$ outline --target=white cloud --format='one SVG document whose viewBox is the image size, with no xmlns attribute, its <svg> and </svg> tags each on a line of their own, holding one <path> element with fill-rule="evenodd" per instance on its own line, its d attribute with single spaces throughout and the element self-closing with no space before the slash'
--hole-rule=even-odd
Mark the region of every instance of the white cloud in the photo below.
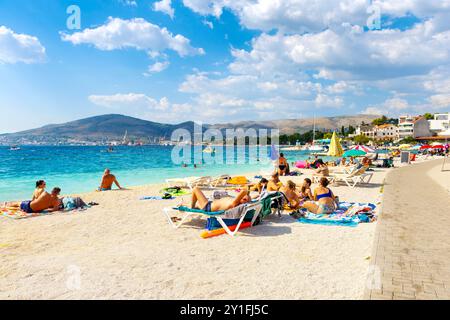
<svg viewBox="0 0 450 320">
<path fill-rule="evenodd" d="M 450 93 L 446 94 L 442 94 L 434 95 L 430 97 L 430 101 L 433 106 L 439 108 L 450 107 Z"/>
<path fill-rule="evenodd" d="M 157 62 L 149 66 L 148 71 L 150 73 L 157 73 L 161 72 L 169 67 L 170 64 L 169 61 L 165 61 L 161 62 Z"/>
<path fill-rule="evenodd" d="M 61 33 L 61 39 L 72 43 L 76 45 L 83 44 L 92 44 L 98 49 L 107 51 L 121 49 L 132 48 L 152 52 L 161 52 L 167 50 L 172 50 L 176 52 L 181 56 L 202 54 L 205 52 L 200 48 L 195 48 L 190 45 L 190 40 L 181 35 L 174 35 L 165 28 L 161 28 L 141 18 L 136 18 L 128 20 L 110 17 L 106 24 L 95 28 L 87 29 L 71 34 Z"/>
<path fill-rule="evenodd" d="M 278 73 L 297 73 L 303 70 L 314 70 L 318 73 L 317 77 L 333 79 L 384 79 L 416 74 L 423 74 L 442 64 L 448 63 L 450 55 L 450 31 L 434 33 L 433 22 L 429 21 L 418 25 L 414 28 L 406 31 L 394 30 L 386 30 L 366 32 L 357 27 L 346 25 L 333 30 L 329 29 L 315 34 L 294 35 L 284 35 L 279 33 L 274 35 L 263 34 L 252 41 L 252 47 L 251 51 L 241 50 L 233 50 L 234 61 L 230 66 L 230 70 L 235 73 L 251 74 Z"/>
<path fill-rule="evenodd" d="M 231 10 L 239 19 L 241 24 L 246 28 L 267 31 L 276 29 L 292 33 L 315 32 L 341 25 L 343 22 L 361 26 L 365 26 L 370 15 L 367 11 L 371 3 L 379 8 L 382 14 L 394 17 L 400 17 L 411 14 L 421 18 L 436 17 L 439 21 L 439 25 L 444 29 L 449 28 L 448 23 L 450 16 L 450 0 L 431 1 L 415 0 L 406 0 L 402 1 L 394 0 L 338 0 L 332 1 L 324 0 L 207 0 L 183 0 L 184 5 L 200 15 L 211 15 L 219 18 L 225 8 Z"/>
<path fill-rule="evenodd" d="M 214 24 L 212 22 L 207 20 L 203 20 L 202 23 L 211 29 L 214 29 Z"/>
<path fill-rule="evenodd" d="M 119 2 L 126 6 L 135 7 L 137 7 L 137 2 L 134 0 L 119 0 Z"/>
<path fill-rule="evenodd" d="M 168 15 L 173 19 L 174 17 L 174 10 L 172 7 L 172 5 L 171 0 L 160 0 L 162 1 L 155 2 L 153 6 L 153 10 L 162 12 Z"/>
<path fill-rule="evenodd" d="M 318 94 L 315 100 L 315 102 L 316 106 L 320 108 L 327 107 L 334 108 L 338 108 L 342 107 L 344 102 L 342 98 L 340 97 L 331 97 L 327 95 L 323 94 Z"/>
<path fill-rule="evenodd" d="M 121 109 L 126 108 L 128 112 L 130 109 L 137 110 L 142 110 L 164 111 L 168 109 L 170 105 L 168 99 L 164 97 L 158 101 L 144 94 L 134 93 L 130 93 L 126 94 L 102 95 L 90 95 L 88 98 L 89 101 L 94 104 L 100 106 L 115 109 Z"/>
<path fill-rule="evenodd" d="M 378 109 L 380 108 L 373 107 L 369 107 L 365 109 L 362 113 L 362 114 L 373 115 L 383 115 L 384 110 Z"/>
<path fill-rule="evenodd" d="M 45 62 L 46 56 L 46 50 L 42 45 L 37 37 L 32 36 L 25 34 L 19 34 L 10 29 L 5 26 L 0 26 L 0 64 L 5 64 L 24 63 L 28 64 Z"/>
</svg>

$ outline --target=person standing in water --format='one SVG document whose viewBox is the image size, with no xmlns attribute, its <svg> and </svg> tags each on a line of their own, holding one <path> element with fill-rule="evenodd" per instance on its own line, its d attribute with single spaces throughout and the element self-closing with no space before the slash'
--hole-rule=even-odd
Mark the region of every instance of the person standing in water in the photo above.
<svg viewBox="0 0 450 320">
<path fill-rule="evenodd" d="M 98 191 L 108 191 L 112 189 L 112 184 L 114 183 L 119 189 L 123 189 L 120 185 L 116 178 L 113 174 L 112 175 L 110 171 L 107 167 L 107 169 L 105 169 L 104 174 L 103 174 L 100 187 L 99 186 Z"/>
<path fill-rule="evenodd" d="M 285 158 L 283 153 L 280 153 L 280 156 L 278 160 L 278 173 L 280 176 L 284 176 L 286 173 L 286 172 L 288 165 L 286 158 Z"/>
</svg>

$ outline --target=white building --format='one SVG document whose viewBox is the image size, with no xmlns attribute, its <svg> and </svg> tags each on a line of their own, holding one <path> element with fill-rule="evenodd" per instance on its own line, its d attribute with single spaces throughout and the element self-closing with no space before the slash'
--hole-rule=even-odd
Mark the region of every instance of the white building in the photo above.
<svg viewBox="0 0 450 320">
<path fill-rule="evenodd" d="M 450 111 L 449 113 L 439 114 L 435 114 L 433 120 L 429 120 L 428 123 L 429 121 L 430 130 L 434 133 L 439 136 L 450 136 Z"/>
<path fill-rule="evenodd" d="M 363 135 L 369 138 L 376 140 L 394 140 L 398 139 L 398 126 L 391 124 L 386 124 L 377 126 L 371 125 L 361 125 L 357 127 L 354 135 L 351 136 Z"/>
<path fill-rule="evenodd" d="M 421 116 L 400 116 L 399 119 L 398 130 L 399 138 L 402 139 L 408 137 L 416 138 L 421 137 L 428 137 L 432 136 L 432 132 L 430 130 L 429 124 L 425 117 Z"/>
</svg>

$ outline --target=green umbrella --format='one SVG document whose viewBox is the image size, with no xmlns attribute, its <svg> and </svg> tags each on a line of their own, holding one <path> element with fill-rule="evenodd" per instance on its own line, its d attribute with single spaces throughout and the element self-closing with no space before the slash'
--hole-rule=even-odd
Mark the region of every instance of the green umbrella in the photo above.
<svg viewBox="0 0 450 320">
<path fill-rule="evenodd" d="M 355 157 L 367 155 L 365 154 L 367 153 L 361 150 L 347 150 L 343 155 L 343 157 Z"/>
</svg>

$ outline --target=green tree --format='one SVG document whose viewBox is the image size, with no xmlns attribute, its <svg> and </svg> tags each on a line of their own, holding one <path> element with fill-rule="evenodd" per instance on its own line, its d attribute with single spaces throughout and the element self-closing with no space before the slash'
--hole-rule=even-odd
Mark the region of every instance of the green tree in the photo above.
<svg viewBox="0 0 450 320">
<path fill-rule="evenodd" d="M 434 115 L 430 113 L 425 113 L 423 116 L 428 120 L 432 120 L 434 119 Z"/>
<path fill-rule="evenodd" d="M 367 136 L 363 135 L 358 135 L 353 138 L 353 141 L 357 144 L 367 144 L 370 140 Z"/>
<path fill-rule="evenodd" d="M 356 130 L 353 126 L 349 125 L 348 132 L 348 134 L 354 134 Z"/>
<path fill-rule="evenodd" d="M 330 132 L 326 133 L 323 135 L 323 139 L 331 139 L 333 134 L 334 133 L 328 133 Z"/>
<path fill-rule="evenodd" d="M 389 121 L 387 117 L 383 115 L 381 118 L 374 119 L 372 122 L 373 125 L 382 125 L 388 123 L 388 121 Z"/>
<path fill-rule="evenodd" d="M 416 139 L 412 137 L 407 137 L 403 138 L 400 142 L 402 144 L 413 144 L 417 143 Z"/>
</svg>

